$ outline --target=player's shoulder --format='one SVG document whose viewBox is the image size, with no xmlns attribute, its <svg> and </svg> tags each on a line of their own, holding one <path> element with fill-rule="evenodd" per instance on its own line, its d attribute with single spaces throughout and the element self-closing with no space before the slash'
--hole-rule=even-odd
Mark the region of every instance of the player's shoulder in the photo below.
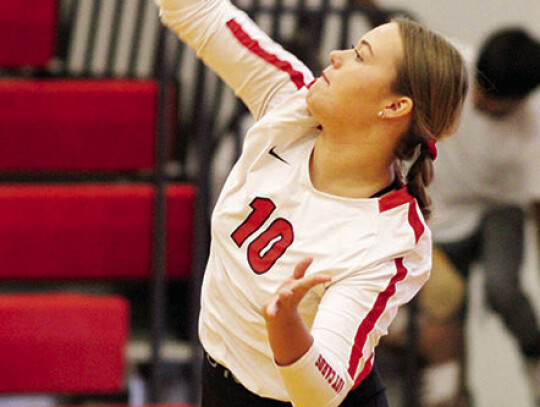
<svg viewBox="0 0 540 407">
<path fill-rule="evenodd" d="M 402 207 L 415 201 L 414 196 L 410 195 L 406 187 L 402 187 L 378 199 L 379 207 L 379 211 L 382 213 L 389 211 L 396 208 Z"/>
<path fill-rule="evenodd" d="M 380 225 L 381 233 L 388 237 L 390 235 L 400 239 L 403 238 L 416 245 L 423 236 L 430 234 L 429 229 L 417 201 L 408 191 L 405 186 L 379 199 Z M 414 238 L 412 242 L 410 238 Z"/>
</svg>

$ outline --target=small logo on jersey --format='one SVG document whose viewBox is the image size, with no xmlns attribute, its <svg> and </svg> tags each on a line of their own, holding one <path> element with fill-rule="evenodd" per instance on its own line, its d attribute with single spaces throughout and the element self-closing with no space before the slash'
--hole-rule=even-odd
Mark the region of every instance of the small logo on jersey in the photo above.
<svg viewBox="0 0 540 407">
<path fill-rule="evenodd" d="M 283 162 L 284 163 L 289 165 L 289 163 L 275 152 L 275 146 L 269 150 L 268 154 L 277 159 Z"/>
</svg>

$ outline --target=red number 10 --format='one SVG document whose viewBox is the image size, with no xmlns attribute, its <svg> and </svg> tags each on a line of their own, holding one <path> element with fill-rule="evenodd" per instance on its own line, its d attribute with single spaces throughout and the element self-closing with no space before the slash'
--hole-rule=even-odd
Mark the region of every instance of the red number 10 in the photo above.
<svg viewBox="0 0 540 407">
<path fill-rule="evenodd" d="M 278 218 L 271 223 L 269 227 L 257 236 L 249 245 L 247 251 L 247 255 L 250 266 L 255 273 L 260 274 L 266 273 L 280 257 L 284 254 L 287 249 L 293 242 L 294 236 L 292 225 L 286 220 L 282 218 Z M 263 224 L 269 217 L 276 207 L 270 199 L 257 197 L 250 204 L 252 211 L 246 219 L 231 235 L 238 247 L 242 246 L 246 239 L 260 229 Z"/>
</svg>

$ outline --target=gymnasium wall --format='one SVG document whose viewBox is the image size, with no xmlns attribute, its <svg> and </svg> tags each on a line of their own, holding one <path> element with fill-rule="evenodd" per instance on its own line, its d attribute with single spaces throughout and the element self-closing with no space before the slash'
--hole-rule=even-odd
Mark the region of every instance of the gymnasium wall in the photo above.
<svg viewBox="0 0 540 407">
<path fill-rule="evenodd" d="M 378 4 L 385 7 L 391 7 L 404 8 L 411 11 L 417 18 L 435 28 L 461 41 L 469 42 L 471 45 L 475 45 L 491 32 L 502 25 L 524 25 L 540 38 L 540 0 L 406 0 L 378 0 Z"/>
</svg>

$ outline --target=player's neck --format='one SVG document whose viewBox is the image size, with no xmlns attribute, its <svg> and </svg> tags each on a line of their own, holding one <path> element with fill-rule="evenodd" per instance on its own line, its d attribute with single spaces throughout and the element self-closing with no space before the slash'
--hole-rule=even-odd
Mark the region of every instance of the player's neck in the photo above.
<svg viewBox="0 0 540 407">
<path fill-rule="evenodd" d="M 378 146 L 362 145 L 358 140 L 350 143 L 342 139 L 338 141 L 319 138 L 316 143 L 310 159 L 310 175 L 313 186 L 320 191 L 339 196 L 355 198 L 367 198 L 391 183 L 395 173 L 394 160 Z"/>
</svg>

